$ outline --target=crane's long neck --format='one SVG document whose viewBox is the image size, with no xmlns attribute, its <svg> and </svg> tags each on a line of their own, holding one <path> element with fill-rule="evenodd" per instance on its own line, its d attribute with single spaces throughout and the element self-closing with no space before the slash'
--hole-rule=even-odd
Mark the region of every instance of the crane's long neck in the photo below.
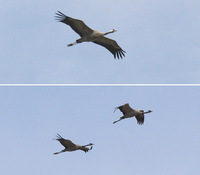
<svg viewBox="0 0 200 175">
<path fill-rule="evenodd" d="M 103 34 L 105 35 L 107 35 L 114 32 L 107 32 L 105 33 Z"/>
<path fill-rule="evenodd" d="M 83 147 L 90 146 L 94 145 L 91 143 L 89 144 L 81 146 Z"/>
<path fill-rule="evenodd" d="M 116 32 L 116 30 L 112 29 L 114 30 L 110 30 L 109 32 L 104 33 L 104 35 L 108 35 L 108 34 Z"/>
<path fill-rule="evenodd" d="M 143 112 L 143 114 L 149 113 L 153 111 L 148 110 L 150 111 Z"/>
</svg>

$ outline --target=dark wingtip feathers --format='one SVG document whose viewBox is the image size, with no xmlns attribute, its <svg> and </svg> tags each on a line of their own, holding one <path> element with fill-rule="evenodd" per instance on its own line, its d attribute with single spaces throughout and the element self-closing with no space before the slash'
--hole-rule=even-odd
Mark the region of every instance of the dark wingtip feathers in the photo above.
<svg viewBox="0 0 200 175">
<path fill-rule="evenodd" d="M 62 22 L 66 17 L 66 15 L 59 11 L 58 10 L 55 14 L 58 16 L 55 16 L 55 20 L 59 22 Z"/>
<path fill-rule="evenodd" d="M 118 108 L 119 110 L 119 107 L 118 107 L 114 108 L 113 114 Z"/>
<path fill-rule="evenodd" d="M 114 53 L 114 57 L 116 60 L 116 58 L 120 59 L 121 57 L 121 59 L 126 56 L 125 55 L 126 52 L 122 49 L 119 50 Z"/>
<path fill-rule="evenodd" d="M 56 134 L 57 138 L 55 140 L 63 139 L 62 136 L 60 136 L 57 132 L 57 136 Z"/>
<path fill-rule="evenodd" d="M 140 123 L 138 120 L 137 124 L 142 125 L 145 123 L 140 121 Z"/>
</svg>

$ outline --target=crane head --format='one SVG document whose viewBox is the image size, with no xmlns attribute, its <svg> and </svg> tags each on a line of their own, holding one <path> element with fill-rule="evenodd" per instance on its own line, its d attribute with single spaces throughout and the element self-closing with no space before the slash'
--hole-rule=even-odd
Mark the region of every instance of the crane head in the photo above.
<svg viewBox="0 0 200 175">
<path fill-rule="evenodd" d="M 118 30 L 113 29 L 109 31 L 112 33 L 113 33 L 117 31 Z"/>
</svg>

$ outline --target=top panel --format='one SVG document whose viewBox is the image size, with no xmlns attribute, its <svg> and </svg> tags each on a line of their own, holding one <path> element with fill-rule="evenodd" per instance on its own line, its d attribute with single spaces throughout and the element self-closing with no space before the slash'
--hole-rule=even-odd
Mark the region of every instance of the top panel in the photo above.
<svg viewBox="0 0 200 175">
<path fill-rule="evenodd" d="M 6 1 L 5 5 L 1 6 L 0 27 L 1 48 L 0 55 L 0 84 L 105 84 L 169 84 L 173 83 L 178 84 L 187 84 L 200 83 L 200 29 L 200 20 L 199 1 L 194 1 L 183 2 L 181 1 L 156 1 L 152 2 L 147 0 L 137 1 L 121 1 L 117 2 L 113 0 L 107 1 L 104 0 L 95 2 L 95 7 L 93 1 L 84 1 L 76 0 L 68 2 L 62 0 L 58 2 L 43 2 L 39 1 L 29 2 L 12 2 Z M 74 22 L 71 18 L 83 20 L 86 26 Z M 102 32 L 91 33 L 94 29 Z M 105 34 L 108 39 L 102 38 L 102 34 Z M 64 15 L 69 16 L 67 21 Z M 81 42 L 86 40 L 94 42 Z M 55 18 L 60 22 L 56 22 Z M 77 40 L 78 44 L 74 44 Z"/>
</svg>

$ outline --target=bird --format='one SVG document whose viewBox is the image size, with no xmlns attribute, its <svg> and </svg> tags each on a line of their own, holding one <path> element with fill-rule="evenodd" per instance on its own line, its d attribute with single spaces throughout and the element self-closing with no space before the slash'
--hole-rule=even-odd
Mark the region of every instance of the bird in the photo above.
<svg viewBox="0 0 200 175">
<path fill-rule="evenodd" d="M 96 30 L 94 30 L 89 27 L 81 20 L 72 18 L 66 15 L 59 11 L 58 10 L 55 17 L 58 22 L 60 22 L 64 23 L 68 25 L 78 34 L 79 34 L 81 38 L 76 40 L 76 42 L 67 45 L 68 47 L 79 43 L 86 42 L 92 42 L 94 43 L 102 46 L 109 50 L 114 56 L 114 58 L 122 59 L 123 55 L 125 58 L 125 54 L 123 53 L 127 53 L 117 44 L 117 42 L 104 36 L 115 32 L 118 30 L 113 29 L 105 33 L 100 32 Z"/>
<path fill-rule="evenodd" d="M 125 104 L 115 108 L 114 113 L 118 108 L 123 114 L 122 118 L 121 116 L 119 120 L 113 122 L 114 125 L 115 123 L 120 121 L 121 120 L 132 117 L 135 117 L 137 121 L 138 124 L 141 125 L 144 123 L 144 114 L 152 112 L 153 111 L 149 110 L 145 112 L 143 111 L 145 110 L 140 110 L 132 109 L 129 105 L 128 103 Z"/>
<path fill-rule="evenodd" d="M 85 152 L 85 153 L 92 149 L 94 147 L 91 145 L 95 145 L 92 143 L 90 143 L 86 145 L 80 146 L 82 145 L 75 144 L 70 140 L 62 138 L 59 134 L 57 134 L 57 138 L 55 140 L 59 141 L 65 148 L 65 149 L 58 152 L 55 152 L 54 155 L 68 151 L 72 151 L 81 150 Z M 88 146 L 92 146 L 90 148 L 86 147 Z"/>
</svg>

